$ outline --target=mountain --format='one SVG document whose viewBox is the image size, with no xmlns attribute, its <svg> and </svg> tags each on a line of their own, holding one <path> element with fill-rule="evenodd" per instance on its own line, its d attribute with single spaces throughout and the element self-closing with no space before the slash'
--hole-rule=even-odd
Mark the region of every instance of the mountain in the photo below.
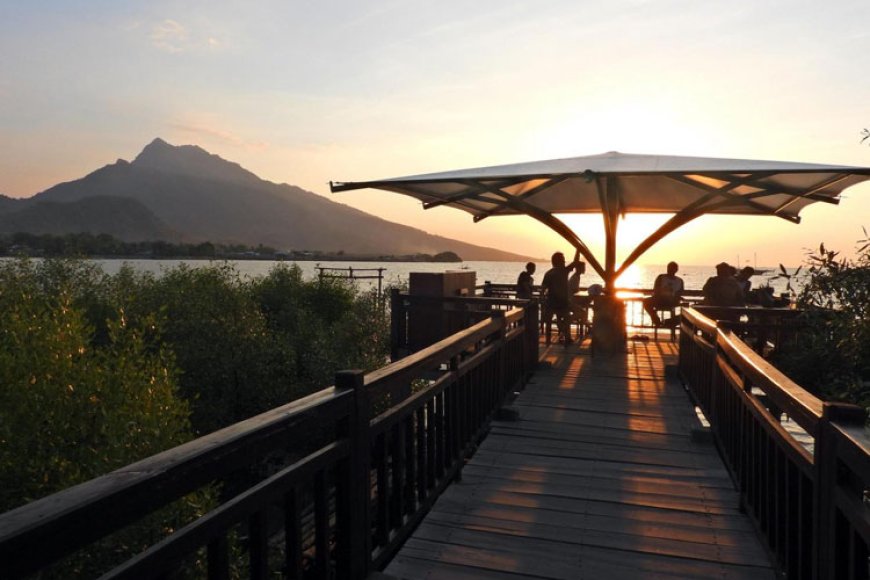
<svg viewBox="0 0 870 580">
<path fill-rule="evenodd" d="M 0 199 L 0 231 L 7 231 L 12 223 L 28 228 L 43 227 L 40 233 L 65 233 L 71 231 L 107 232 L 126 240 L 168 239 L 193 243 L 204 241 L 253 245 L 262 244 L 284 250 L 316 250 L 378 255 L 454 252 L 466 260 L 524 260 L 528 257 L 429 234 L 417 229 L 387 221 L 294 186 L 265 181 L 238 165 L 193 145 L 175 146 L 156 138 L 131 162 L 119 160 L 77 180 L 57 185 L 18 204 L 7 204 Z M 114 225 L 104 218 L 106 211 L 118 213 L 118 223 Z M 48 232 L 49 224 L 57 230 Z"/>
<path fill-rule="evenodd" d="M 0 233 L 9 234 L 20 232 L 57 235 L 82 232 L 105 233 L 123 241 L 158 240 L 177 241 L 179 237 L 140 202 L 133 199 L 107 196 L 93 196 L 66 203 L 38 200 L 15 204 L 0 203 L 0 226 Z"/>
</svg>

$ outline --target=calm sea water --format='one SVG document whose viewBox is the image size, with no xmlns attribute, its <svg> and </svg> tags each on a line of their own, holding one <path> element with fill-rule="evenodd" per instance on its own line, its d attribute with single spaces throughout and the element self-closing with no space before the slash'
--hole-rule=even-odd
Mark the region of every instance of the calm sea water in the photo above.
<svg viewBox="0 0 870 580">
<path fill-rule="evenodd" d="M 458 269 L 475 271 L 478 285 L 485 282 L 513 284 L 526 263 L 518 262 L 504 262 L 470 261 L 459 264 L 405 262 L 283 262 L 256 260 L 250 261 L 236 260 L 229 262 L 245 277 L 256 277 L 265 275 L 278 264 L 297 264 L 306 278 L 315 278 L 318 274 L 317 266 L 355 270 L 384 268 L 384 284 L 406 283 L 410 272 L 440 272 Z M 211 262 L 200 260 L 147 260 L 94 260 L 106 273 L 115 274 L 125 262 L 138 271 L 151 272 L 158 275 L 164 270 L 184 264 L 194 267 L 208 266 Z M 665 265 L 636 265 L 629 269 L 620 280 L 619 286 L 629 288 L 651 288 L 657 275 L 665 271 Z M 680 266 L 678 275 L 683 278 L 687 289 L 701 289 L 707 278 L 715 274 L 714 266 Z M 752 280 L 754 288 L 768 283 L 779 293 L 785 291 L 787 281 L 772 278 L 777 272 L 776 268 L 758 266 L 768 270 L 767 274 L 756 275 Z M 603 281 L 596 274 L 588 272 L 581 278 L 581 285 L 586 286 Z M 548 263 L 537 263 L 536 283 L 540 282 L 549 267 Z M 376 285 L 377 281 L 357 280 L 361 287 Z"/>
</svg>

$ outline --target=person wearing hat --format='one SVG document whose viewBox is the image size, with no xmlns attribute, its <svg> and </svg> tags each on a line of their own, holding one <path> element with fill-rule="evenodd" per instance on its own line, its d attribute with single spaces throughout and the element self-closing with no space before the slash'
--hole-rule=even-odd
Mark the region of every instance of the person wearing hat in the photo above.
<svg viewBox="0 0 870 580">
<path fill-rule="evenodd" d="M 710 306 L 719 306 L 723 307 L 740 306 L 745 305 L 745 297 L 740 283 L 735 276 L 736 269 L 727 263 L 723 262 L 716 265 L 716 270 L 717 274 L 707 280 L 702 290 L 704 298 L 703 304 Z"/>
</svg>

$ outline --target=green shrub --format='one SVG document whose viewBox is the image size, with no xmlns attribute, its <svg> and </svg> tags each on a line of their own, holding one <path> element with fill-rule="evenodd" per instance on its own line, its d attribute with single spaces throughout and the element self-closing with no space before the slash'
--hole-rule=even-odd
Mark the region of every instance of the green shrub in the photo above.
<svg viewBox="0 0 870 580">
<path fill-rule="evenodd" d="M 101 474 L 181 442 L 194 435 L 210 432 L 330 385 L 337 370 L 350 367 L 371 370 L 383 365 L 388 347 L 388 328 L 382 305 L 373 293 L 358 293 L 353 286 L 340 280 L 304 281 L 298 267 L 276 267 L 268 276 L 246 281 L 227 263 L 198 268 L 180 266 L 155 277 L 125 268 L 110 277 L 89 262 L 72 260 L 12 261 L 0 263 L 0 506 L 3 510 Z"/>
<path fill-rule="evenodd" d="M 798 306 L 807 311 L 800 317 L 805 327 L 786 348 L 775 354 L 774 363 L 794 380 L 823 399 L 848 402 L 870 407 L 870 240 L 861 240 L 855 260 L 840 258 L 838 252 L 829 250 L 822 244 L 817 252 L 809 253 L 807 261 L 807 279 L 797 298 Z"/>
<path fill-rule="evenodd" d="M 201 268 L 180 267 L 167 271 L 162 277 L 126 275 L 117 280 L 116 293 L 127 301 L 128 310 L 137 317 L 155 316 L 160 319 L 161 340 L 174 354 L 181 370 L 179 382 L 181 395 L 192 405 L 192 420 L 197 434 L 204 434 L 244 419 L 295 398 L 296 393 L 291 380 L 295 363 L 294 354 L 285 341 L 278 340 L 270 333 L 265 320 L 247 285 L 227 263 Z"/>
<path fill-rule="evenodd" d="M 381 301 L 372 293 L 360 293 L 351 285 L 340 280 L 304 281 L 298 267 L 277 267 L 266 277 L 246 281 L 228 263 L 196 268 L 181 266 L 155 276 L 125 267 L 111 277 L 89 262 L 73 260 L 28 261 L 23 259 L 0 262 L 0 513 L 162 451 L 192 438 L 241 420 L 332 384 L 335 371 L 345 368 L 373 369 L 383 365 L 388 348 L 388 325 Z M 216 491 L 209 487 L 166 507 L 43 574 L 43 578 L 90 576 L 141 550 L 215 505 Z M 258 479 L 257 465 L 224 485 L 240 487 Z"/>
<path fill-rule="evenodd" d="M 96 349 L 92 343 L 92 331 L 69 288 L 70 279 L 51 278 L 51 266 L 47 269 L 27 263 L 16 263 L 0 266 L 0 512 L 31 500 L 91 478 L 186 441 L 191 437 L 188 405 L 176 396 L 176 369 L 168 350 L 147 346 L 141 329 L 129 326 L 121 313 L 109 324 L 106 344 Z M 55 284 L 49 291 L 44 283 L 50 279 Z"/>
<path fill-rule="evenodd" d="M 252 282 L 253 293 L 272 331 L 293 347 L 296 360 L 294 382 L 306 392 L 312 392 L 331 384 L 337 370 L 353 368 L 372 370 L 383 365 L 389 348 L 389 331 L 382 305 L 375 292 L 360 292 L 346 280 L 325 278 L 321 280 L 303 281 L 299 267 L 276 266 L 267 276 Z"/>
</svg>

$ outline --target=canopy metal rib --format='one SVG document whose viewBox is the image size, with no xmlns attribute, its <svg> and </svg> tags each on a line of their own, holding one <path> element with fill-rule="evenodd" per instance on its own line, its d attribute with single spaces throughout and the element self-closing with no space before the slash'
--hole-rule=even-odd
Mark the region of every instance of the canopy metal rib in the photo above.
<svg viewBox="0 0 870 580">
<path fill-rule="evenodd" d="M 566 180 L 573 175 L 567 174 L 553 177 L 544 183 L 520 195 L 513 197 L 516 199 L 521 200 L 525 200 L 550 188 Z M 499 214 L 503 208 L 494 208 L 479 216 L 475 216 L 475 221 L 480 221 L 483 219 Z M 524 181 L 532 181 L 540 178 L 534 179 L 527 179 Z"/>
<path fill-rule="evenodd" d="M 466 186 L 468 190 L 454 194 L 444 198 L 436 198 L 435 201 L 424 203 L 424 209 L 428 209 L 459 202 L 478 195 L 483 192 L 489 192 L 489 190 L 483 186 L 481 182 L 457 179 L 452 182 Z M 528 180 L 524 178 L 515 178 L 510 180 L 503 180 L 496 186 L 499 190 Z M 482 210 L 482 213 L 486 213 L 492 210 Z"/>
<path fill-rule="evenodd" d="M 454 205 L 468 208 L 475 213 L 485 211 L 485 208 L 479 206 L 474 203 L 475 200 L 469 198 L 466 194 L 463 198 L 451 201 L 450 203 Z M 429 198 L 439 201 L 442 199 L 435 196 L 429 192 L 415 187 L 412 185 L 407 185 L 403 187 L 403 189 L 411 192 L 420 197 Z M 430 209 L 444 204 L 435 204 L 435 202 L 430 202 L 422 201 L 424 209 Z M 489 203 L 496 203 L 493 201 L 489 201 Z"/>
<path fill-rule="evenodd" d="M 498 189 L 489 187 L 481 182 L 480 186 L 486 189 L 491 193 L 500 196 L 505 200 L 504 204 L 512 207 L 518 211 L 530 216 L 551 228 L 575 247 L 586 260 L 591 267 L 603 278 L 605 277 L 605 270 L 591 251 L 575 232 L 563 222 L 552 214 L 502 191 Z M 475 222 L 480 220 L 475 216 Z"/>
<path fill-rule="evenodd" d="M 732 192 L 735 187 L 746 184 L 740 179 L 741 183 L 732 185 L 729 181 L 728 188 L 716 188 L 704 183 L 693 180 L 689 176 L 674 175 L 669 176 L 675 180 L 683 183 L 690 184 L 695 187 L 715 194 L 724 197 L 729 200 L 729 203 L 724 205 L 745 205 L 750 207 L 760 213 L 765 214 L 774 215 L 772 209 L 752 201 L 755 194 L 740 195 Z M 787 216 L 777 216 L 787 219 Z M 717 207 L 725 207 L 723 206 L 717 204 Z M 764 195 L 770 195 L 769 192 Z M 703 175 L 699 172 L 698 175 Z"/>
<path fill-rule="evenodd" d="M 815 193 L 825 188 L 840 182 L 848 177 L 847 175 L 836 175 L 818 184 L 814 187 L 799 195 L 795 195 L 792 199 L 782 204 L 776 209 L 776 214 L 786 209 L 802 198 L 818 200 L 820 199 L 837 205 L 839 201 L 838 199 L 832 199 L 825 196 L 814 196 Z"/>
</svg>

